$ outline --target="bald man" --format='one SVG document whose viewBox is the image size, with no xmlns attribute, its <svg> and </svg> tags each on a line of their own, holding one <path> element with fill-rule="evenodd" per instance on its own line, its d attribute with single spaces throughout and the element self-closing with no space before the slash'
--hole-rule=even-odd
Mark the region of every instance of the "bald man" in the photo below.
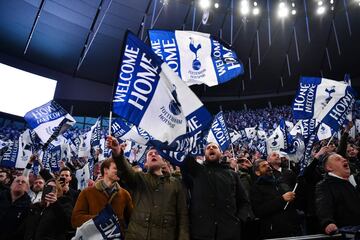
<svg viewBox="0 0 360 240">
<path fill-rule="evenodd" d="M 323 165 L 324 169 L 327 173 L 322 181 L 317 184 L 316 189 L 316 211 L 322 228 L 326 234 L 332 234 L 336 232 L 339 227 L 360 225 L 360 185 L 359 176 L 351 175 L 350 168 L 348 160 L 338 154 L 332 152 L 324 155 L 323 158 Z"/>
<path fill-rule="evenodd" d="M 18 232 L 17 230 L 18 228 L 26 217 L 31 203 L 31 200 L 27 193 L 29 190 L 29 181 L 27 177 L 23 176 L 19 176 L 14 179 L 11 185 L 10 189 L 2 191 L 0 195 L 0 239 L 4 240 L 7 239 L 18 239 L 22 236 L 17 236 Z"/>
</svg>

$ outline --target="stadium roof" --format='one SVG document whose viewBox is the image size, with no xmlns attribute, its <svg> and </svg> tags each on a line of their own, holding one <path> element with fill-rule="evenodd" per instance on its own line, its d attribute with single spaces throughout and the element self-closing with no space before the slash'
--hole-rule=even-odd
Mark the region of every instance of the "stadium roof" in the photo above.
<svg viewBox="0 0 360 240">
<path fill-rule="evenodd" d="M 297 88 L 299 75 L 314 76 L 322 76 L 332 79 L 342 80 L 345 73 L 349 73 L 355 86 L 359 88 L 360 68 L 358 58 L 360 54 L 360 9 L 355 0 L 342 1 L 334 0 L 334 11 L 328 10 L 322 17 L 315 13 L 318 2 L 314 0 L 286 1 L 295 3 L 297 14 L 281 20 L 277 16 L 278 1 L 259 0 L 260 15 L 244 17 L 239 12 L 240 1 L 223 0 L 219 2 L 220 8 L 212 8 L 212 23 L 207 25 L 202 24 L 203 10 L 198 6 L 198 1 L 182 0 L 47 0 L 22 0 L 0 1 L 0 53 L 71 76 L 107 85 L 111 88 L 118 65 L 124 34 L 128 28 L 148 43 L 147 30 L 152 27 L 158 29 L 180 29 L 208 32 L 230 44 L 244 64 L 245 74 L 223 85 L 210 88 L 202 86 L 191 87 L 201 99 L 209 104 L 218 104 L 222 101 L 234 102 L 254 98 L 266 98 L 274 96 L 291 96 Z M 306 3 L 309 23 L 309 34 L 307 30 L 304 3 Z M 270 12 L 266 11 L 268 1 Z M 330 8 L 329 1 L 324 1 Z"/>
</svg>

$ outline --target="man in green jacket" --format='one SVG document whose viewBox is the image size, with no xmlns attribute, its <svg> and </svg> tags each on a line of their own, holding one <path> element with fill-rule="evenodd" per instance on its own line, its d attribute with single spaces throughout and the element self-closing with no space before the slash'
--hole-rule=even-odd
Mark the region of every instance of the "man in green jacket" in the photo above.
<svg viewBox="0 0 360 240">
<path fill-rule="evenodd" d="M 165 162 L 155 149 L 150 149 L 147 153 L 146 159 L 147 173 L 139 172 L 135 172 L 124 156 L 122 147 L 114 137 L 108 136 L 108 146 L 112 151 L 112 157 L 115 161 L 121 178 L 129 189 L 132 194 L 132 198 L 134 203 L 134 207 L 126 235 L 126 240 L 130 240 L 134 239 L 139 240 L 189 240 L 189 229 L 188 212 L 186 204 L 186 197 L 183 186 L 179 180 L 166 174 L 164 176 L 161 169 Z"/>
</svg>

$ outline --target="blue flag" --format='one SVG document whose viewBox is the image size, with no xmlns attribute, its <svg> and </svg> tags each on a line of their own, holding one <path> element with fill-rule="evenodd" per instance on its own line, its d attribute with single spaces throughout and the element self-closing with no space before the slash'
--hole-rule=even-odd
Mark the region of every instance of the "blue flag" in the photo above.
<svg viewBox="0 0 360 240">
<path fill-rule="evenodd" d="M 295 119 L 310 119 L 314 118 L 323 121 L 324 115 L 328 114 L 329 110 L 334 107 L 337 102 L 342 99 L 343 104 L 348 105 L 351 98 L 357 95 L 354 90 L 349 86 L 345 83 L 327 79 L 314 77 L 302 77 L 300 80 L 300 85 L 293 102 L 293 114 Z M 328 125 L 332 128 L 334 126 Z"/>
<path fill-rule="evenodd" d="M 162 148 L 158 148 L 155 146 L 162 157 L 169 161 L 173 164 L 179 166 L 183 163 L 184 160 L 187 155 L 196 156 L 204 156 L 204 152 L 205 144 L 206 144 L 205 137 L 207 134 L 207 132 L 198 132 L 198 133 L 193 136 L 194 137 L 184 139 L 182 140 L 180 145 L 183 150 L 182 151 L 178 150 L 171 150 Z"/>
<path fill-rule="evenodd" d="M 314 144 L 316 140 L 316 134 L 320 125 L 317 125 L 314 132 L 312 132 L 310 136 L 306 145 L 305 146 L 305 150 L 303 155 L 300 160 L 300 169 L 299 176 L 303 175 L 305 168 L 309 165 L 311 158 L 311 154 Z"/>
<path fill-rule="evenodd" d="M 231 140 L 229 132 L 226 125 L 222 111 L 220 111 L 214 118 L 208 135 L 207 140 L 208 143 L 212 142 L 217 143 L 220 147 L 221 150 L 224 151 L 228 149 L 231 143 Z"/>
<path fill-rule="evenodd" d="M 45 104 L 26 113 L 24 117 L 26 122 L 28 123 L 32 130 L 34 130 L 45 145 L 47 145 L 59 135 L 61 134 L 76 123 L 73 117 L 66 112 L 59 104 L 58 104 L 53 100 Z"/>
<path fill-rule="evenodd" d="M 319 119 L 320 121 L 333 129 L 333 131 L 337 131 L 342 125 L 347 123 L 352 120 L 352 111 L 357 95 L 357 94 L 353 88 L 349 86 L 347 86 L 343 94 L 337 98 L 332 98 L 329 103 L 320 114 Z"/>
<path fill-rule="evenodd" d="M 112 135 L 119 140 L 123 141 L 130 140 L 139 144 L 144 145 L 148 145 L 150 140 L 152 139 L 150 135 L 143 130 L 138 128 L 134 125 L 130 123 L 128 123 L 118 118 L 119 119 L 114 119 L 112 122 L 111 129 Z"/>
<path fill-rule="evenodd" d="M 7 145 L 7 149 L 6 150 L 3 154 L 0 159 L 0 166 L 8 168 L 13 168 L 15 167 L 18 156 L 19 150 L 19 140 L 17 139 L 15 139 Z"/>
<path fill-rule="evenodd" d="M 147 46 L 133 34 L 128 32 L 125 40 L 124 50 L 120 67 L 117 84 L 113 100 L 113 111 L 126 121 L 131 123 L 147 132 L 154 139 L 150 142 L 159 149 L 165 149 L 175 151 L 188 151 L 196 147 L 190 144 L 195 142 L 193 137 L 208 128 L 211 120 L 211 115 L 196 96 L 174 72 Z"/>
<path fill-rule="evenodd" d="M 123 235 L 121 231 L 118 218 L 116 214 L 112 208 L 108 203 L 103 210 L 94 218 L 89 220 L 76 230 L 76 235 L 71 239 L 76 240 L 81 240 L 85 239 L 89 240 L 106 239 L 117 239 L 121 240 L 124 239 Z"/>
<path fill-rule="evenodd" d="M 44 168 L 52 170 L 50 171 L 52 172 L 58 172 L 60 169 L 59 162 L 61 159 L 61 145 L 55 144 L 57 145 L 51 144 L 49 144 L 46 150 L 41 153 L 40 154 L 40 158 L 44 167 Z"/>
<path fill-rule="evenodd" d="M 290 147 L 291 143 L 291 137 L 287 130 L 286 124 L 284 119 L 281 119 L 279 125 L 274 131 L 270 137 L 266 139 L 267 151 L 269 155 L 272 152 L 276 152 L 285 151 Z"/>
<path fill-rule="evenodd" d="M 136 162 L 143 170 L 146 160 L 146 156 L 147 152 L 150 147 L 149 146 L 141 145 L 132 141 L 127 140 L 126 143 L 127 145 L 124 151 L 124 154 L 128 159 L 130 163 L 134 163 Z"/>
<path fill-rule="evenodd" d="M 98 147 L 100 145 L 101 133 L 101 117 L 98 117 L 97 121 L 96 122 L 91 128 L 91 130 L 90 130 L 92 134 L 91 133 L 90 145 L 93 147 Z"/>
<path fill-rule="evenodd" d="M 205 84 L 209 86 L 212 86 L 224 83 L 244 73 L 244 66 L 238 58 L 235 52 L 206 33 L 195 32 L 191 31 L 181 31 L 149 30 L 149 35 L 151 44 L 153 51 L 165 61 L 173 71 L 177 73 L 180 78 L 189 86 L 195 84 Z"/>
</svg>

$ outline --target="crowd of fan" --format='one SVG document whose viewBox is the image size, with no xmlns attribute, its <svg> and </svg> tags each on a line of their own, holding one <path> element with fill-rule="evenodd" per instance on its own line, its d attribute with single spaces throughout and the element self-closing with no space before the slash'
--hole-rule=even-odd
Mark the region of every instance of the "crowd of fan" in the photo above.
<svg viewBox="0 0 360 240">
<path fill-rule="evenodd" d="M 292 116 L 292 111 L 290 106 L 281 106 L 279 107 L 249 110 L 233 111 L 229 111 L 224 113 L 224 118 L 226 119 L 228 126 L 236 130 L 244 129 L 245 128 L 257 126 L 264 130 L 276 129 L 277 125 L 282 118 L 286 119 L 288 121 L 295 123 Z"/>
<path fill-rule="evenodd" d="M 333 140 L 329 145 L 327 140 L 317 143 L 313 149 L 311 163 L 299 177 L 299 163 L 291 162 L 285 157 L 273 152 L 264 158 L 260 153 L 249 148 L 247 144 L 234 145 L 235 156 L 231 151 L 221 152 L 216 144 L 211 143 L 206 146 L 205 156 L 195 158 L 188 156 L 181 168 L 173 166 L 161 158 L 155 149 L 150 149 L 146 157 L 145 170 L 129 164 L 123 155 L 124 146 L 111 137 L 107 137 L 107 145 L 112 151 L 112 157 L 107 160 L 95 163 L 93 177 L 88 183 L 89 188 L 78 191 L 73 166 L 61 161 L 61 169 L 59 173 L 51 173 L 46 169 L 41 169 L 39 176 L 35 176 L 32 171 L 32 165 L 38 161 L 36 154 L 31 157 L 25 170 L 0 169 L 0 239 L 68 239 L 75 235 L 75 229 L 96 216 L 107 204 L 111 205 L 118 218 L 125 239 L 220 239 L 258 239 L 296 236 L 321 233 L 332 234 L 342 227 L 360 225 L 360 175 L 359 134 L 354 140 L 348 134 L 350 126 L 343 128 L 341 140 Z M 226 112 L 226 119 L 233 128 L 238 129 L 260 125 L 265 129 L 273 129 L 281 117 L 291 121 L 291 110 L 287 106 L 274 109 L 251 110 L 244 112 Z M 0 129 L 0 135 L 9 139 L 19 134 L 15 129 Z M 294 186 L 298 183 L 297 190 L 293 192 Z"/>
</svg>

